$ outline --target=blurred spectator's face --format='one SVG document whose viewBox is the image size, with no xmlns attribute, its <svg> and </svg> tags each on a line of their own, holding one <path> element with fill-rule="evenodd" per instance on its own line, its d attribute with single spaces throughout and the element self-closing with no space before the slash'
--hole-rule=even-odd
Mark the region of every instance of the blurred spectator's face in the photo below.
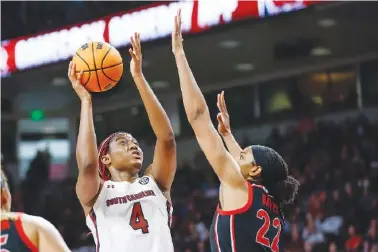
<svg viewBox="0 0 378 252">
<path fill-rule="evenodd" d="M 329 246 L 329 250 L 327 251 L 332 252 L 337 252 L 337 247 L 335 243 L 333 241 Z"/>
<path fill-rule="evenodd" d="M 291 228 L 291 231 L 292 241 L 298 241 L 299 237 L 299 231 L 298 226 L 297 224 L 293 224 Z"/>
<path fill-rule="evenodd" d="M 355 230 L 354 226 L 349 226 L 348 230 L 348 234 L 351 236 L 354 236 L 355 234 Z"/>
<path fill-rule="evenodd" d="M 312 244 L 308 242 L 305 242 L 304 247 L 305 252 L 311 252 L 312 250 Z"/>
<path fill-rule="evenodd" d="M 334 190 L 332 193 L 332 198 L 335 200 L 339 200 L 339 191 L 338 190 Z"/>
</svg>

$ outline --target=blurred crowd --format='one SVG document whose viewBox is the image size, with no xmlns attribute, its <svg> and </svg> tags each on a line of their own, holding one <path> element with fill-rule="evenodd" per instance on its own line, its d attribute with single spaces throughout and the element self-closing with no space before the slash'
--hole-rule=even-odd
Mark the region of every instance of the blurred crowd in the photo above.
<svg viewBox="0 0 378 252">
<path fill-rule="evenodd" d="M 102 1 L 85 1 L 77 0 L 75 1 L 17 1 L 3 2 L 1 3 L 2 9 L 1 25 L 2 27 L 1 40 L 10 39 L 26 35 L 32 35 L 37 33 L 59 28 L 63 26 L 71 25 L 77 23 L 83 22 L 102 17 L 119 12 L 127 11 L 141 6 L 150 4 L 150 1 L 112 1 L 111 3 Z M 12 26 L 12 30 L 8 28 Z"/>
<path fill-rule="evenodd" d="M 301 183 L 300 193 L 295 203 L 284 208 L 286 221 L 283 233 L 286 252 L 315 252 L 319 251 L 330 252 L 378 252 L 378 238 L 377 234 L 378 222 L 378 148 L 378 123 L 372 123 L 362 115 L 357 119 L 339 123 L 327 122 L 302 121 L 281 133 L 277 128 L 272 131 L 265 144 L 274 148 L 282 155 L 289 165 L 290 171 Z M 176 175 L 172 193 L 174 208 L 172 234 L 177 252 L 202 252 L 209 251 L 208 233 L 218 198 L 218 181 L 202 153 L 199 153 L 193 162 L 180 164 Z M 78 252 L 86 252 L 95 251 L 93 239 L 85 224 L 84 214 L 75 194 L 75 179 L 69 179 L 59 184 L 48 183 L 47 178 L 48 154 L 41 151 L 30 165 L 30 170 L 20 192 L 16 193 L 15 206 L 16 210 L 24 210 L 29 213 L 40 215 L 51 221 L 60 231 L 71 248 Z M 242 145 L 250 144 L 248 139 L 243 139 Z"/>
</svg>

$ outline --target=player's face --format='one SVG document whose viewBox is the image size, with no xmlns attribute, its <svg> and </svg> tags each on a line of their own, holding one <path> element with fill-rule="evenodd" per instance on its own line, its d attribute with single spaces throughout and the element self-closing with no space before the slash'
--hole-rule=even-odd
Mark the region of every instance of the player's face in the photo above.
<svg viewBox="0 0 378 252">
<path fill-rule="evenodd" d="M 240 155 L 236 160 L 238 164 L 240 167 L 242 174 L 244 178 L 248 178 L 249 173 L 253 168 L 255 165 L 256 167 L 255 162 L 253 154 L 252 149 L 251 147 L 247 147 L 241 151 Z"/>
<path fill-rule="evenodd" d="M 1 189 L 1 209 L 6 211 L 10 211 L 11 207 L 11 195 L 9 189 L 6 187 L 5 187 Z"/>
<path fill-rule="evenodd" d="M 128 171 L 132 173 L 138 173 L 142 165 L 143 159 L 143 153 L 138 143 L 130 134 L 124 133 L 120 133 L 113 137 L 110 143 L 110 149 L 109 154 L 111 165 L 114 168 L 118 170 L 124 170 Z"/>
</svg>

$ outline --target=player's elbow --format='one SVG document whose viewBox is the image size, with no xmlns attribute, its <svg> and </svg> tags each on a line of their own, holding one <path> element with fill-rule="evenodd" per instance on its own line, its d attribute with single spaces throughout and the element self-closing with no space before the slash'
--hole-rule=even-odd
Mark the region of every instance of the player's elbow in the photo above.
<svg viewBox="0 0 378 252">
<path fill-rule="evenodd" d="M 192 127 L 202 118 L 206 115 L 206 111 L 208 114 L 208 110 L 207 106 L 198 106 L 196 109 L 191 112 L 187 113 L 188 121 Z"/>
<path fill-rule="evenodd" d="M 79 152 L 77 152 L 76 156 L 78 168 L 79 168 L 79 172 L 90 173 L 96 171 L 97 171 L 98 163 L 98 162 L 97 158 L 89 155 L 84 155 Z"/>
</svg>

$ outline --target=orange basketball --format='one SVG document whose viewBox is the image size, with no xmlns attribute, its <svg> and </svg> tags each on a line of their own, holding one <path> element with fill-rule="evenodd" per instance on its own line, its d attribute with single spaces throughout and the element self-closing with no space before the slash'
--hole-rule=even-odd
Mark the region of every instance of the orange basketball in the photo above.
<svg viewBox="0 0 378 252">
<path fill-rule="evenodd" d="M 81 46 L 73 57 L 72 61 L 76 64 L 76 72 L 78 75 L 82 69 L 83 73 L 81 80 L 82 85 L 88 90 L 94 92 L 103 92 L 108 90 L 115 86 L 121 78 L 123 73 L 123 64 L 121 55 L 113 46 L 105 42 L 90 42 Z"/>
</svg>

